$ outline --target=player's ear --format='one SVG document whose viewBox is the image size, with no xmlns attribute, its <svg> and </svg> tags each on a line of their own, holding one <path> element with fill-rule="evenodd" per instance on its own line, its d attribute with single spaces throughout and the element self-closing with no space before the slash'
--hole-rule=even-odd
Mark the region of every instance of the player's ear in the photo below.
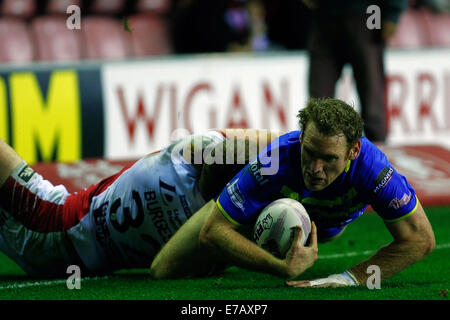
<svg viewBox="0 0 450 320">
<path fill-rule="evenodd" d="M 303 141 L 303 132 L 302 130 L 299 137 L 300 143 L 304 142 Z"/>
<path fill-rule="evenodd" d="M 350 160 L 354 160 L 359 156 L 361 149 L 361 142 L 359 139 L 350 149 L 349 154 L 349 158 Z"/>
</svg>

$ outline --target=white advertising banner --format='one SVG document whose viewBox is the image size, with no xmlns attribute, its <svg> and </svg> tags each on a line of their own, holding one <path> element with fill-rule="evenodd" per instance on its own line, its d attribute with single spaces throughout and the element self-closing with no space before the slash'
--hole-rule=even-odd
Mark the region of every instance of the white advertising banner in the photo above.
<svg viewBox="0 0 450 320">
<path fill-rule="evenodd" d="M 112 159 L 128 158 L 145 154 L 163 147 L 181 135 L 203 132 L 211 128 L 246 127 L 265 129 L 290 130 L 298 128 L 296 114 L 307 98 L 306 85 L 306 60 L 302 57 L 214 57 L 206 56 L 202 58 L 148 61 L 139 63 L 110 64 L 105 66 L 102 77 L 104 89 L 106 129 L 105 157 Z"/>
<path fill-rule="evenodd" d="M 390 127 L 388 143 L 392 145 L 405 144 L 440 144 L 450 148 L 450 49 L 437 49 L 435 50 L 424 50 L 410 51 L 406 50 L 390 51 L 386 56 L 386 67 L 388 76 L 387 83 L 387 105 L 389 112 L 389 123 Z"/>
<path fill-rule="evenodd" d="M 211 128 L 242 127 L 277 130 L 298 130 L 297 114 L 299 109 L 304 106 L 308 98 L 307 89 L 308 58 L 302 53 L 293 55 L 255 56 L 234 56 L 210 55 L 171 59 L 161 59 L 131 62 L 111 63 L 104 65 L 102 73 L 104 96 L 106 143 L 105 157 L 113 159 L 138 157 L 163 147 L 175 139 L 185 134 L 202 132 Z M 386 56 L 386 66 L 388 78 L 387 96 L 390 130 L 387 143 L 391 145 L 414 144 L 438 144 L 450 147 L 450 49 L 426 51 L 387 51 Z M 360 108 L 350 69 L 346 68 L 336 89 L 336 96 Z"/>
</svg>

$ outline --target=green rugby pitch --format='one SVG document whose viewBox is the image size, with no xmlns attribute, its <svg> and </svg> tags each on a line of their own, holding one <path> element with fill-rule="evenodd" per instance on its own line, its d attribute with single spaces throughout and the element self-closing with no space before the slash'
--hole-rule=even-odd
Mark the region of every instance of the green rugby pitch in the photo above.
<svg viewBox="0 0 450 320">
<path fill-rule="evenodd" d="M 365 286 L 354 288 L 339 288 L 303 289 L 286 287 L 283 280 L 273 276 L 244 270 L 234 267 L 227 270 L 221 275 L 207 278 L 171 280 L 153 280 L 148 277 L 147 270 L 133 270 L 121 271 L 111 276 L 94 278 L 81 278 L 81 289 L 68 289 L 65 279 L 54 280 L 29 278 L 15 263 L 1 253 L 0 258 L 0 299 L 9 300 L 138 300 L 146 299 L 153 300 L 400 300 L 450 300 L 450 258 L 450 207 L 435 207 L 426 209 L 436 237 L 437 247 L 427 258 L 382 283 L 380 290 L 370 290 Z M 349 226 L 343 235 L 333 242 L 319 245 L 319 259 L 312 268 L 298 278 L 309 279 L 327 276 L 333 273 L 338 273 L 368 257 L 378 248 L 388 243 L 391 237 L 380 219 L 374 213 L 366 213 Z"/>
</svg>

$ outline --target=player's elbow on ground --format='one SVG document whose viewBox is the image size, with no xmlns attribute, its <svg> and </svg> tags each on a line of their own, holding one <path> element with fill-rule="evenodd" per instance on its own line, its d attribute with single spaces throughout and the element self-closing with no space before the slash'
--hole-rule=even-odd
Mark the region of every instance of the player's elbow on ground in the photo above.
<svg viewBox="0 0 450 320">
<path fill-rule="evenodd" d="M 163 279 L 167 279 L 172 277 L 170 270 L 171 270 L 170 266 L 162 262 L 161 259 L 156 258 L 152 263 L 150 269 L 150 275 L 153 279 L 158 280 Z"/>
<path fill-rule="evenodd" d="M 201 248 L 208 249 L 212 249 L 213 247 L 211 233 L 211 228 L 205 225 L 201 230 L 199 234 L 199 244 Z"/>
<path fill-rule="evenodd" d="M 435 248 L 436 246 L 435 238 L 433 232 L 431 231 L 432 232 L 423 233 L 420 238 L 416 243 L 416 250 L 421 253 L 420 259 L 422 259 L 429 255 Z"/>
<path fill-rule="evenodd" d="M 161 268 L 156 264 L 153 262 L 150 268 L 150 276 L 154 279 L 158 280 L 159 279 L 164 279 L 165 277 L 164 273 L 162 268 Z"/>
<path fill-rule="evenodd" d="M 432 234 L 427 235 L 424 240 L 424 256 L 426 256 L 430 254 L 436 248 L 436 244 L 435 239 L 433 232 L 430 233 Z"/>
</svg>

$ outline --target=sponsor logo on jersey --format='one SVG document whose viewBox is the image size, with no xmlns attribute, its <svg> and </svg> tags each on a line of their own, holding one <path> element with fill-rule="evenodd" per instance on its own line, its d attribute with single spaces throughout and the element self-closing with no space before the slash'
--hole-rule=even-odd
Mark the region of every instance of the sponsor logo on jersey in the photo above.
<svg viewBox="0 0 450 320">
<path fill-rule="evenodd" d="M 261 169 L 262 167 L 260 162 L 256 159 L 253 162 L 249 163 L 249 167 L 248 168 L 251 175 L 255 180 L 258 185 L 261 186 L 265 184 L 269 181 L 267 177 L 263 176 L 261 173 Z"/>
<path fill-rule="evenodd" d="M 168 222 L 166 220 L 166 216 L 163 209 L 159 204 L 156 191 L 155 190 L 151 190 L 144 193 L 145 205 L 146 210 L 147 208 L 147 213 L 151 218 L 152 222 L 156 229 L 164 244 L 172 237 L 173 233 L 169 226 Z"/>
<path fill-rule="evenodd" d="M 95 225 L 95 233 L 96 239 L 103 249 L 108 253 L 108 257 L 113 260 L 120 258 L 120 253 L 119 249 L 115 244 L 112 239 L 111 234 L 108 228 L 106 219 L 107 215 L 109 202 L 107 201 L 102 204 L 97 208 L 93 210 L 93 217 Z M 117 263 L 117 261 L 112 261 L 113 264 Z"/>
<path fill-rule="evenodd" d="M 186 199 L 186 196 L 184 195 L 180 195 L 179 198 L 181 204 L 185 214 L 187 218 L 191 217 L 192 216 L 192 212 Z"/>
<path fill-rule="evenodd" d="M 410 192 L 408 196 L 405 192 L 405 195 L 404 193 L 401 199 L 396 198 L 392 200 L 389 204 L 389 208 L 393 208 L 396 210 L 408 204 L 410 201 L 412 197 L 412 193 Z"/>
<path fill-rule="evenodd" d="M 159 189 L 162 201 L 167 206 L 171 203 L 176 195 L 176 187 L 172 185 L 170 185 L 164 182 L 160 179 L 159 182 Z"/>
<path fill-rule="evenodd" d="M 18 177 L 26 183 L 29 181 L 34 174 L 35 172 L 32 168 L 27 165 L 19 172 Z"/>
<path fill-rule="evenodd" d="M 227 185 L 227 191 L 229 195 L 231 200 L 235 206 L 242 210 L 244 210 L 244 204 L 243 206 L 244 200 L 244 198 L 237 184 L 238 179 L 236 180 L 230 184 Z"/>
<path fill-rule="evenodd" d="M 378 175 L 375 181 L 376 188 L 372 191 L 375 193 L 376 193 L 380 190 L 385 187 L 392 177 L 394 171 L 392 167 L 388 168 L 385 167 Z"/>
</svg>

